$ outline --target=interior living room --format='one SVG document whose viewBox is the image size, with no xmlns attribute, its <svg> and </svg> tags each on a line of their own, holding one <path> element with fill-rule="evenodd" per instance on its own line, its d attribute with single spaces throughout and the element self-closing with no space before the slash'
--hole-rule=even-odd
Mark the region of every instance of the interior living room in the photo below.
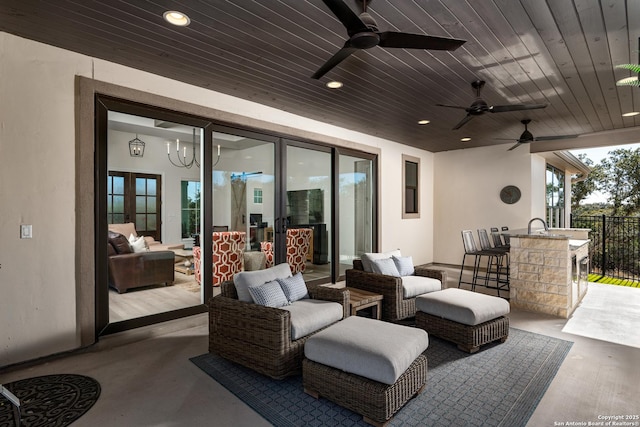
<svg viewBox="0 0 640 427">
<path fill-rule="evenodd" d="M 235 273 L 288 262 L 310 286 L 326 284 L 340 289 L 352 264 L 365 253 L 399 250 L 417 266 L 425 264 L 448 272 L 442 288 L 458 288 L 465 251 L 460 231 L 494 227 L 525 230 L 531 218 L 544 218 L 551 229 L 569 228 L 571 186 L 591 170 L 569 150 L 639 143 L 637 79 L 624 65 L 638 62 L 640 4 L 632 0 L 584 1 L 393 2 L 386 0 L 239 2 L 48 2 L 8 0 L 0 2 L 0 160 L 1 217 L 0 244 L 0 385 L 45 374 L 85 374 L 97 379 L 102 392 L 94 407 L 76 421 L 78 425 L 200 425 L 277 425 L 189 361 L 209 351 L 208 302 Z M 600 339 L 564 332 L 570 319 L 513 306 L 508 316 L 512 329 L 572 343 L 564 359 L 522 419 L 529 426 L 610 421 L 615 414 L 638 426 L 638 406 L 634 388 L 640 381 L 638 342 Z M 605 307 L 614 320 L 631 319 L 611 304 Z M 517 187 L 518 198 L 510 199 L 501 190 Z M 556 185 L 563 197 L 549 197 L 548 186 Z M 121 253 L 113 245 L 124 237 L 128 249 Z M 166 20 L 178 16 L 178 27 Z M 362 20 L 364 28 L 348 28 Z"/>
</svg>

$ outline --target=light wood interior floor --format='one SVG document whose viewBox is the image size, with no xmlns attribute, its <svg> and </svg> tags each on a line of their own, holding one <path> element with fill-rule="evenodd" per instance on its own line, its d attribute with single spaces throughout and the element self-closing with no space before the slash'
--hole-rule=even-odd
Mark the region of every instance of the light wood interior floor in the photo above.
<svg viewBox="0 0 640 427">
<path fill-rule="evenodd" d="M 175 280 L 173 286 L 157 285 L 131 289 L 119 295 L 115 289 L 109 288 L 109 321 L 112 323 L 197 305 L 202 303 L 201 287 L 195 280 L 195 275 L 186 275 L 175 271 Z M 317 265 L 308 263 L 304 274 L 305 280 L 328 278 L 330 274 L 330 264 Z M 218 287 L 214 287 L 212 295 L 217 295 L 220 291 Z"/>
</svg>

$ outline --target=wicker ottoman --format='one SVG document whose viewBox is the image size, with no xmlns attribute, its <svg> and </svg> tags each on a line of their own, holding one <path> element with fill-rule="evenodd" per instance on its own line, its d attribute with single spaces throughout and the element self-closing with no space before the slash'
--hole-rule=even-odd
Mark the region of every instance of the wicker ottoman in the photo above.
<svg viewBox="0 0 640 427">
<path fill-rule="evenodd" d="M 303 383 L 305 392 L 317 398 L 321 396 L 362 415 L 365 422 L 374 425 L 384 425 L 411 398 L 422 391 L 426 382 L 427 370 L 427 360 L 423 353 L 428 345 L 428 335 L 422 330 L 361 317 L 352 316 L 310 337 L 305 344 L 305 359 L 303 363 Z"/>
<path fill-rule="evenodd" d="M 509 330 L 509 319 L 504 316 L 510 312 L 509 302 L 501 298 L 455 288 L 451 288 L 423 295 L 416 298 L 416 325 L 431 334 L 457 344 L 459 349 L 471 353 L 478 351 L 481 345 L 498 340 L 504 342 L 508 338 Z"/>
</svg>

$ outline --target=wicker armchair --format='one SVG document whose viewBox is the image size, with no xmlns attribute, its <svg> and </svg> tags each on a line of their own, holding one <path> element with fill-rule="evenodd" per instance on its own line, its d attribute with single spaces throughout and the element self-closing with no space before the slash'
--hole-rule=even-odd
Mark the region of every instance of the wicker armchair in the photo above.
<svg viewBox="0 0 640 427">
<path fill-rule="evenodd" d="M 353 269 L 346 270 L 346 286 L 365 290 L 383 295 L 382 306 L 382 319 L 388 321 L 394 322 L 415 316 L 416 311 L 415 302 L 415 298 L 404 298 L 402 282 L 402 278 L 374 273 L 364 271 L 362 262 L 359 258 L 353 261 Z M 441 284 L 445 287 L 446 281 L 446 272 L 421 266 L 415 266 L 415 275 L 433 278 L 440 280 Z"/>
<path fill-rule="evenodd" d="M 304 343 L 312 334 L 292 341 L 290 311 L 263 306 L 238 300 L 236 289 L 232 281 L 222 282 L 221 294 L 209 299 L 209 351 L 268 376 L 277 379 L 301 373 L 302 361 L 304 357 Z M 337 302 L 343 305 L 343 319 L 349 315 L 349 294 L 348 290 L 307 284 L 310 298 Z"/>
</svg>

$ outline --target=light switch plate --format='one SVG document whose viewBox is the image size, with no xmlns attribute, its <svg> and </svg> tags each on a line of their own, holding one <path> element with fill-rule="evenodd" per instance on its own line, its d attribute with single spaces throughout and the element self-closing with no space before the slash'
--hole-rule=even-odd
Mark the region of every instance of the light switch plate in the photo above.
<svg viewBox="0 0 640 427">
<path fill-rule="evenodd" d="M 31 239 L 32 237 L 32 225 L 30 224 L 22 224 L 20 227 L 20 238 L 23 239 Z"/>
</svg>

